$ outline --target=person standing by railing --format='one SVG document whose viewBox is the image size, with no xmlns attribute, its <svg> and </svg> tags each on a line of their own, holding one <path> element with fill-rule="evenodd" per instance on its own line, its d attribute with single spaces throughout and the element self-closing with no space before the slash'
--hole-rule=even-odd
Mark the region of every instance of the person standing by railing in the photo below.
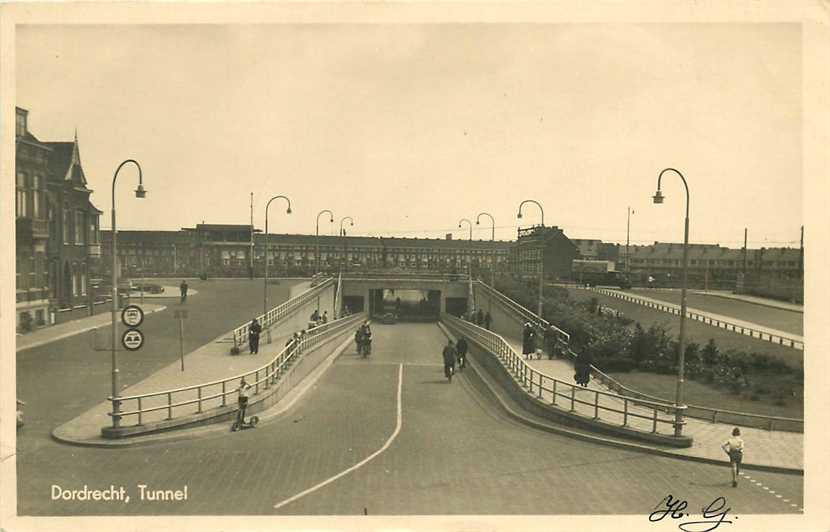
<svg viewBox="0 0 830 532">
<path fill-rule="evenodd" d="M 545 328 L 543 333 L 544 345 L 545 350 L 547 353 L 549 360 L 553 360 L 557 355 L 557 335 L 555 330 L 553 326 L 548 323 Z"/>
<path fill-rule="evenodd" d="M 463 371 L 466 366 L 466 356 L 468 349 L 468 345 L 466 341 L 463 337 L 460 337 L 456 343 L 455 347 L 456 351 L 459 371 Z"/>
<path fill-rule="evenodd" d="M 261 331 L 261 326 L 256 318 L 254 318 L 251 323 L 249 327 L 249 340 L 250 354 L 257 354 L 259 345 L 259 339 Z"/>
<path fill-rule="evenodd" d="M 247 407 L 250 393 L 251 385 L 247 383 L 244 377 L 240 380 L 240 385 L 238 389 L 238 405 L 239 409 L 238 412 L 237 419 L 240 424 L 245 422 L 244 421 L 245 414 Z"/>
<path fill-rule="evenodd" d="M 526 359 L 530 359 L 536 351 L 536 333 L 533 327 L 530 322 L 527 322 L 524 327 L 523 332 L 523 354 Z"/>
<path fill-rule="evenodd" d="M 487 311 L 484 317 L 484 327 L 488 330 L 490 330 L 491 323 L 492 321 L 492 317 L 489 311 Z"/>
</svg>

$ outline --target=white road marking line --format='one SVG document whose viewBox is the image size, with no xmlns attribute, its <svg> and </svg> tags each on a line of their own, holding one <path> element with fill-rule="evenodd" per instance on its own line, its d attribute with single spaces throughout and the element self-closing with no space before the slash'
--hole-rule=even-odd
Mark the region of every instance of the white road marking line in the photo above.
<svg viewBox="0 0 830 532">
<path fill-rule="evenodd" d="M 782 495 L 778 494 L 776 494 L 777 499 L 778 498 L 782 498 Z"/>
<path fill-rule="evenodd" d="M 791 501 L 788 499 L 783 499 L 784 504 L 785 503 L 789 503 Z"/>
<path fill-rule="evenodd" d="M 400 431 L 402 426 L 402 405 L 401 401 L 402 391 L 402 386 L 403 364 L 399 364 L 399 373 L 397 397 L 397 421 L 395 430 L 383 446 L 360 462 L 304 491 L 297 494 L 274 505 L 273 508 L 277 509 L 303 497 L 329 484 L 366 464 L 387 449 L 396 438 Z"/>
</svg>

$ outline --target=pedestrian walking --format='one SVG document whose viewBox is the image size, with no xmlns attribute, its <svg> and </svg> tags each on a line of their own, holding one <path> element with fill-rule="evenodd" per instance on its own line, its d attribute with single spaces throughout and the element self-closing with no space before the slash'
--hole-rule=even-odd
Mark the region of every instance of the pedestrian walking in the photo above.
<svg viewBox="0 0 830 532">
<path fill-rule="evenodd" d="M 454 347 L 452 339 L 448 339 L 448 343 L 444 348 L 442 353 L 444 364 L 444 370 L 445 376 L 451 384 L 457 355 L 455 347 Z"/>
<path fill-rule="evenodd" d="M 556 356 L 556 350 L 557 336 L 556 331 L 552 325 L 548 324 L 544 331 L 543 335 L 544 347 L 550 361 Z"/>
<path fill-rule="evenodd" d="M 249 340 L 250 354 L 257 354 L 258 352 L 260 334 L 262 329 L 256 318 L 254 318 L 251 323 L 249 327 Z"/>
<path fill-rule="evenodd" d="M 526 359 L 532 358 L 532 354 L 536 352 L 536 343 L 535 332 L 530 322 L 527 322 L 524 327 L 523 332 L 523 353 Z"/>
<path fill-rule="evenodd" d="M 492 317 L 489 311 L 487 311 L 484 317 L 484 325 L 487 330 L 490 330 L 491 323 L 492 321 Z"/>
<path fill-rule="evenodd" d="M 322 323 L 324 324 L 328 322 L 328 318 L 327 311 L 324 311 L 322 316 L 321 319 Z"/>
<path fill-rule="evenodd" d="M 741 433 L 739 428 L 735 427 L 732 432 L 732 437 L 725 441 L 722 448 L 729 457 L 730 463 L 730 467 L 732 474 L 732 487 L 737 487 L 738 479 L 743 455 L 744 443 L 741 437 Z"/>
<path fill-rule="evenodd" d="M 186 302 L 188 291 L 188 286 L 185 280 L 184 279 L 180 285 L 180 296 L 181 294 L 180 304 L 184 304 Z"/>
<path fill-rule="evenodd" d="M 477 311 L 476 318 L 476 324 L 480 326 L 484 323 L 484 314 L 481 308 Z"/>
<path fill-rule="evenodd" d="M 462 336 L 457 341 L 455 346 L 459 371 L 462 371 L 466 366 L 466 356 L 468 349 L 468 345 L 466 341 Z"/>
</svg>

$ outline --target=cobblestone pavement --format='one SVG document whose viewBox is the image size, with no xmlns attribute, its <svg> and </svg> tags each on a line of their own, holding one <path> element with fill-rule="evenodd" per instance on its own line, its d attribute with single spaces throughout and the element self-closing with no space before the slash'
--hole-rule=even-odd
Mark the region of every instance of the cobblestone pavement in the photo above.
<svg viewBox="0 0 830 532">
<path fill-rule="evenodd" d="M 212 434 L 201 439 L 122 449 L 100 449 L 65 446 L 33 436 L 24 439 L 18 462 L 19 512 L 27 515 L 172 514 L 201 515 L 262 514 L 302 515 L 423 514 L 453 515 L 496 514 L 633 514 L 645 517 L 669 494 L 684 498 L 695 508 L 724 495 L 733 514 L 797 512 L 802 506 L 802 475 L 751 473 L 751 479 L 732 489 L 726 467 L 665 458 L 581 441 L 531 428 L 510 419 L 478 385 L 473 373 L 459 373 L 450 385 L 444 378 L 440 351 L 446 339 L 434 324 L 374 325 L 373 354 L 366 359 L 358 358 L 352 345 L 302 400 L 277 419 L 245 432 Z M 72 489 L 124 486 L 132 497 L 129 503 L 50 501 L 51 485 Z M 161 502 L 141 501 L 138 483 L 156 489 L 188 488 L 188 500 Z M 278 504 L 310 489 L 315 490 L 275 509 Z"/>
</svg>

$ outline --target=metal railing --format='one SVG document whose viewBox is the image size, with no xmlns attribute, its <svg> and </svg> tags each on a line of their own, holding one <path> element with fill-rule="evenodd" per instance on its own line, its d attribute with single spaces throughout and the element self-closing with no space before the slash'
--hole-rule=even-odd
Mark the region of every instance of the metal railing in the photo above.
<svg viewBox="0 0 830 532">
<path fill-rule="evenodd" d="M 536 328 L 541 331 L 545 330 L 549 326 L 555 331 L 558 342 L 568 345 L 570 341 L 570 335 L 528 309 L 488 284 L 481 280 L 476 280 L 476 284 L 486 292 L 489 297 L 494 298 L 505 307 L 516 314 L 525 322 L 529 322 Z"/>
<path fill-rule="evenodd" d="M 687 317 L 696 321 L 728 330 L 737 333 L 766 341 L 800 350 L 804 350 L 804 342 L 790 337 L 773 334 L 712 317 L 692 311 L 687 310 Z M 601 288 L 593 288 L 592 290 L 604 295 L 664 312 L 679 316 L 681 311 L 676 305 L 651 301 L 615 291 Z"/>
<path fill-rule="evenodd" d="M 113 418 L 116 405 L 123 410 L 116 415 L 122 422 L 125 418 L 132 417 L 136 420 L 133 425 L 142 425 L 148 413 L 167 410 L 166 421 L 182 416 L 203 413 L 206 407 L 215 408 L 226 407 L 228 396 L 237 395 L 239 382 L 243 378 L 252 386 L 254 396 L 272 389 L 298 358 L 327 339 L 342 333 L 345 329 L 353 327 L 364 318 L 362 314 L 356 314 L 314 328 L 306 332 L 298 342 L 292 340 L 269 362 L 253 370 L 223 379 L 177 388 L 122 397 L 108 397 L 112 407 L 108 415 Z M 161 404 L 146 406 L 153 398 L 161 398 Z M 191 397 L 195 392 L 196 398 L 182 398 L 183 393 Z"/>
<path fill-rule="evenodd" d="M 532 396 L 541 400 L 547 392 L 550 397 L 550 405 L 562 407 L 572 413 L 576 413 L 590 419 L 613 423 L 615 415 L 623 417 L 620 426 L 627 427 L 630 420 L 644 420 L 651 426 L 651 433 L 658 433 L 658 426 L 670 426 L 673 434 L 676 425 L 675 416 L 678 407 L 666 402 L 643 400 L 600 390 L 590 389 L 554 378 L 535 369 L 522 358 L 503 337 L 493 332 L 447 314 L 443 314 L 442 319 L 452 327 L 463 332 L 464 336 L 495 355 L 516 381 L 520 385 Z M 601 403 L 600 398 L 606 399 L 606 403 Z M 582 409 L 583 413 L 577 412 L 578 407 Z"/>
<path fill-rule="evenodd" d="M 268 313 L 258 316 L 257 320 L 263 329 L 266 329 L 292 313 L 298 308 L 306 304 L 317 297 L 319 293 L 331 286 L 335 281 L 331 278 L 327 278 L 299 295 L 289 300 L 270 310 Z M 232 335 L 233 342 L 236 349 L 240 348 L 248 343 L 248 335 L 251 322 L 247 322 L 233 330 Z"/>
</svg>

